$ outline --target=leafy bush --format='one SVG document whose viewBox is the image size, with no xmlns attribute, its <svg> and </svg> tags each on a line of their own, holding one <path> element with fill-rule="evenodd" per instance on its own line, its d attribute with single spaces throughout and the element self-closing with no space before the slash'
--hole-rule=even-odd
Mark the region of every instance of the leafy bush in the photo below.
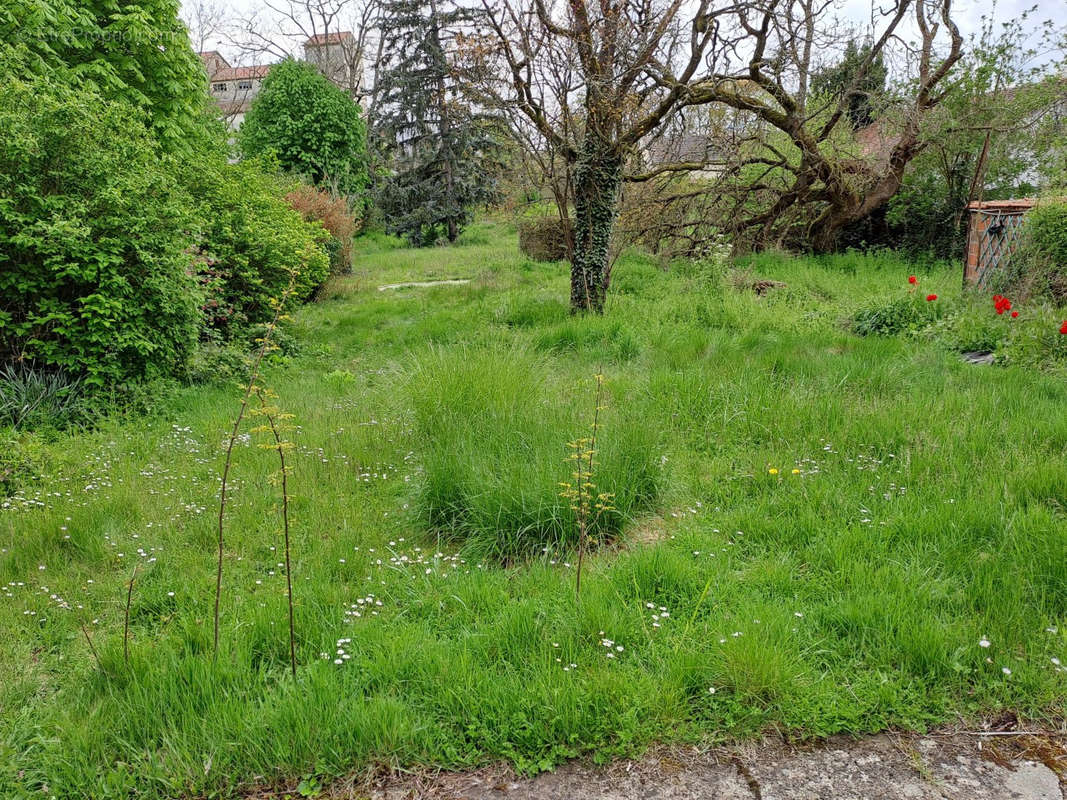
<svg viewBox="0 0 1067 800">
<path fill-rule="evenodd" d="M 101 385 L 178 371 L 196 345 L 200 294 L 192 274 L 186 230 L 193 225 L 190 205 L 175 184 L 174 162 L 159 152 L 137 109 L 126 104 L 106 100 L 90 91 L 76 91 L 45 80 L 23 81 L 9 77 L 0 83 L 0 235 L 0 360 L 26 360 L 84 377 L 88 385 Z"/>
<path fill-rule="evenodd" d="M 239 140 L 243 152 L 249 156 L 273 155 L 284 170 L 306 177 L 316 184 L 346 195 L 360 195 L 367 184 L 366 157 L 366 132 L 360 106 L 310 64 L 289 59 L 273 66 L 240 129 Z"/>
<path fill-rule="evenodd" d="M 567 501 L 560 497 L 560 483 L 571 479 L 572 464 L 567 459 L 569 441 L 589 434 L 594 404 L 591 383 L 562 388 L 551 386 L 540 376 L 547 374 L 543 364 L 522 350 L 478 350 L 435 350 L 415 364 L 410 389 L 423 468 L 415 506 L 424 523 L 435 531 L 465 541 L 472 554 L 509 561 L 575 545 L 574 516 Z M 655 427 L 632 406 L 633 398 L 622 392 L 606 400 L 597 444 L 598 462 L 595 480 L 599 492 L 614 492 L 614 510 L 599 517 L 591 534 L 601 540 L 615 536 L 634 513 L 651 507 L 659 494 L 661 480 Z"/>
<path fill-rule="evenodd" d="M 877 335 L 894 335 L 904 333 L 916 333 L 935 320 L 940 316 L 942 307 L 939 303 L 926 301 L 921 295 L 909 295 L 861 309 L 854 314 L 851 321 L 852 330 L 860 336 Z"/>
<path fill-rule="evenodd" d="M 570 232 L 558 216 L 546 217 L 520 221 L 518 225 L 519 249 L 521 253 L 536 261 L 558 261 L 568 257 L 568 237 L 573 237 L 573 223 L 568 221 Z"/>
<path fill-rule="evenodd" d="M 82 412 L 81 397 L 81 381 L 59 372 L 50 372 L 26 366 L 17 367 L 9 365 L 0 370 L 0 426 L 9 426 L 14 428 L 48 426 L 58 429 L 65 428 L 77 421 Z"/>
<path fill-rule="evenodd" d="M 997 288 L 1002 291 L 1009 291 L 1023 298 L 1046 296 L 1059 303 L 1067 303 L 1067 203 L 1056 202 L 1038 204 L 1026 214 L 1022 243 L 1013 255 L 1006 269 L 997 276 Z"/>
<path fill-rule="evenodd" d="M 307 185 L 301 185 L 287 194 L 286 198 L 290 205 L 301 214 L 306 221 L 319 221 L 332 237 L 326 243 L 330 261 L 331 274 L 349 274 L 352 270 L 352 241 L 357 229 L 357 221 L 350 211 L 348 203 L 344 198 L 333 196 L 321 189 Z"/>
<path fill-rule="evenodd" d="M 249 325 L 269 321 L 274 313 L 273 301 L 281 297 L 289 283 L 291 269 L 297 270 L 296 283 L 290 306 L 308 300 L 330 273 L 330 263 L 325 247 L 329 235 L 319 222 L 307 223 L 285 200 L 286 191 L 292 187 L 256 162 L 248 161 L 235 164 L 218 164 L 201 178 L 201 262 L 199 273 L 206 292 L 204 308 L 206 329 L 226 339 L 239 338 Z"/>
<path fill-rule="evenodd" d="M 30 0 L 6 0 L 0 7 L 0 73 L 32 80 L 43 78 L 81 90 L 90 87 L 106 99 L 135 107 L 154 136 L 168 153 L 189 152 L 201 144 L 202 137 L 213 125 L 205 111 L 210 101 L 205 91 L 203 66 L 189 43 L 188 32 L 178 16 L 179 0 Z"/>
</svg>

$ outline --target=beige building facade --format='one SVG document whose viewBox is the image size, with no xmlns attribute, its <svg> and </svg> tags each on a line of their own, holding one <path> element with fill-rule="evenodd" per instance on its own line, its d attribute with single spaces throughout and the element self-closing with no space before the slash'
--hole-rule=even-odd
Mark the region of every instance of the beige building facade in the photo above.
<svg viewBox="0 0 1067 800">
<path fill-rule="evenodd" d="M 244 66 L 234 66 L 218 51 L 199 52 L 207 74 L 210 93 L 231 130 L 239 128 L 271 68 L 271 64 Z M 319 67 L 320 72 L 358 101 L 363 95 L 363 62 L 356 46 L 357 40 L 350 31 L 311 36 L 303 44 L 304 61 Z"/>
</svg>

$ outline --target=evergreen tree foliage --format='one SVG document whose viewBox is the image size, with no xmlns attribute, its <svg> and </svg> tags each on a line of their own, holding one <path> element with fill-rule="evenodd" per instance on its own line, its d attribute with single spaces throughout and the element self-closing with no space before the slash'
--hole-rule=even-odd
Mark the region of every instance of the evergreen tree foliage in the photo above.
<svg viewBox="0 0 1067 800">
<path fill-rule="evenodd" d="M 310 64 L 288 59 L 272 68 L 240 129 L 239 136 L 242 151 L 247 156 L 272 156 L 284 170 L 309 178 L 312 182 L 349 196 L 361 194 L 366 185 L 366 131 L 360 106 Z"/>
<path fill-rule="evenodd" d="M 178 18 L 179 0 L 5 0 L 0 5 L 0 66 L 5 74 L 31 80 L 39 76 L 78 87 L 89 87 L 106 99 L 127 103 L 145 114 L 155 138 L 170 152 L 185 151 L 198 145 L 206 128 L 208 103 L 203 66 L 190 45 L 186 29 Z"/>
<path fill-rule="evenodd" d="M 854 40 L 848 42 L 843 58 L 837 64 L 830 66 L 813 76 L 812 89 L 816 94 L 824 94 L 837 98 L 848 91 L 848 115 L 855 131 L 874 122 L 880 99 L 886 91 L 887 69 L 881 55 L 872 60 L 862 75 L 857 78 L 863 65 L 869 59 L 871 48 L 868 43 L 858 47 Z"/>
<path fill-rule="evenodd" d="M 374 195 L 389 232 L 403 236 L 415 245 L 429 245 L 443 235 L 453 242 L 470 219 L 475 206 L 492 202 L 496 195 L 496 167 L 499 149 L 494 120 L 471 103 L 463 93 L 464 73 L 460 51 L 477 18 L 471 9 L 442 6 L 439 0 L 386 0 L 384 10 L 385 52 L 393 54 L 383 71 L 378 90 L 378 115 L 375 121 L 376 141 L 383 163 Z"/>
</svg>

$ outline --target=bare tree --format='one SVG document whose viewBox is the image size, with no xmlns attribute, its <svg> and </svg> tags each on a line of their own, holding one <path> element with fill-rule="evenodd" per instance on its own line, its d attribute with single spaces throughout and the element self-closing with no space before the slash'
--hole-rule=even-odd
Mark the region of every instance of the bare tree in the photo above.
<svg viewBox="0 0 1067 800">
<path fill-rule="evenodd" d="M 197 52 L 204 52 L 207 48 L 208 42 L 214 40 L 222 33 L 227 19 L 225 9 L 215 0 L 196 0 L 185 4 L 181 14 L 181 18 L 189 32 L 190 40 Z"/>
<path fill-rule="evenodd" d="M 815 57 L 835 36 L 832 9 L 827 0 L 738 0 L 721 4 L 706 0 L 483 0 L 508 78 L 494 88 L 499 100 L 522 115 L 547 149 L 559 153 L 572 170 L 575 237 L 571 279 L 571 309 L 601 312 L 610 275 L 609 247 L 623 181 L 644 181 L 694 169 L 692 162 L 658 164 L 653 170 L 643 169 L 641 147 L 692 107 L 713 104 L 728 106 L 775 133 L 747 152 L 736 172 L 758 170 L 749 187 L 763 206 L 753 211 L 751 198 L 738 199 L 732 211 L 738 229 L 769 237 L 785 213 L 804 206 L 811 215 L 808 234 L 816 247 L 828 247 L 839 229 L 883 203 L 899 186 L 906 164 L 923 146 L 921 122 L 925 113 L 943 99 L 936 89 L 960 55 L 961 38 L 950 17 L 951 0 L 896 0 L 889 12 L 877 16 L 866 59 L 853 80 L 858 87 L 866 70 L 893 43 L 903 55 L 901 87 L 909 97 L 898 104 L 883 158 L 857 159 L 855 142 L 842 143 L 842 122 L 853 90 L 835 98 L 811 98 L 810 83 Z M 911 19 L 921 40 L 912 47 L 903 42 L 902 22 Z M 573 65 L 573 77 L 560 81 L 560 65 Z"/>
<path fill-rule="evenodd" d="M 713 9 L 710 0 L 698 0 L 689 15 L 683 15 L 683 0 L 650 0 L 569 0 L 558 6 L 547 0 L 504 0 L 499 4 L 482 0 L 510 78 L 500 91 L 502 100 L 523 113 L 546 144 L 571 166 L 575 223 L 571 281 L 571 309 L 602 312 L 610 273 L 609 251 L 624 165 L 638 143 L 681 105 L 690 82 L 697 76 L 717 36 L 714 18 L 725 12 Z M 573 79 L 558 80 L 572 73 Z M 671 70 L 680 64 L 677 76 Z"/>
<path fill-rule="evenodd" d="M 810 53 L 800 59 L 791 57 L 798 30 L 793 22 L 797 5 L 806 17 L 815 12 L 816 27 L 805 24 L 804 30 L 819 32 L 819 15 L 808 0 L 795 0 L 754 13 L 749 8 L 738 12 L 736 18 L 753 50 L 747 66 L 738 72 L 715 74 L 693 86 L 686 104 L 722 103 L 755 116 L 775 135 L 768 135 L 739 162 L 739 168 L 755 167 L 760 171 L 744 175 L 730 212 L 736 229 L 758 245 L 770 241 L 798 242 L 821 251 L 831 249 L 844 226 L 862 219 L 887 202 L 900 188 L 908 163 L 927 146 L 922 124 L 928 113 L 942 102 L 946 93 L 938 88 L 961 56 L 963 40 L 951 16 L 951 0 L 901 0 L 875 20 L 869 43 L 849 85 L 834 96 L 811 97 L 807 92 L 812 72 Z M 852 135 L 848 117 L 849 102 L 877 59 L 898 57 L 896 85 L 877 121 L 859 136 Z M 903 43 L 903 25 L 910 18 L 919 37 L 918 43 Z"/>
<path fill-rule="evenodd" d="M 273 60 L 302 55 L 301 48 L 307 43 L 318 44 L 321 52 L 317 64 L 325 74 L 345 89 L 352 98 L 366 105 L 372 103 L 377 71 L 381 56 L 381 45 L 378 33 L 381 10 L 381 0 L 262 0 L 260 9 L 247 16 L 234 20 L 228 31 L 229 42 L 247 58 Z"/>
</svg>

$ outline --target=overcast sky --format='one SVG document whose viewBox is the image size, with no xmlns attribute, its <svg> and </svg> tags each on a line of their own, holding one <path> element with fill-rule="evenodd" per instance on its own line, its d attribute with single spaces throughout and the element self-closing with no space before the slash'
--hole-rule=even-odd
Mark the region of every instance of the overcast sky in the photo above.
<svg viewBox="0 0 1067 800">
<path fill-rule="evenodd" d="M 1067 25 L 1067 0 L 1000 0 L 995 4 L 987 0 L 953 0 L 953 18 L 965 37 L 980 30 L 982 16 L 992 14 L 997 22 L 1017 19 L 1028 9 L 1037 7 L 1030 20 L 1034 24 L 1051 18 L 1058 26 Z M 861 27 L 871 19 L 872 1 L 875 8 L 892 8 L 892 0 L 837 0 L 839 16 Z M 272 14 L 261 0 L 216 0 L 216 4 L 231 18 L 247 17 L 255 11 L 266 18 Z M 233 47 L 228 46 L 224 38 L 217 38 L 208 48 L 219 49 L 228 55 L 234 55 Z M 186 13 L 195 5 L 195 0 L 183 0 L 183 7 Z M 1047 55 L 1040 60 L 1048 60 Z M 276 2 L 271 5 L 280 5 Z"/>
</svg>

